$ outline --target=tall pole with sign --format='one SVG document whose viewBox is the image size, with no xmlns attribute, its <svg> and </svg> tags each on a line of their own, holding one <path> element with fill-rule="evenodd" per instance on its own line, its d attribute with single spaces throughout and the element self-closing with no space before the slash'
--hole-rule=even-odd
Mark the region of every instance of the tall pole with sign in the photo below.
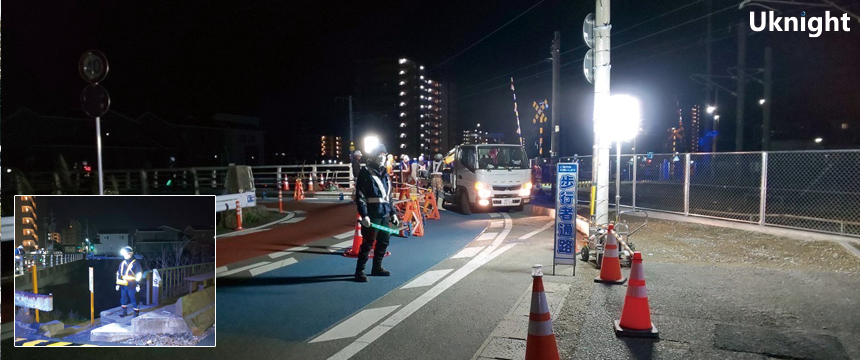
<svg viewBox="0 0 860 360">
<path fill-rule="evenodd" d="M 596 0 L 596 5 L 594 29 L 594 113 L 595 143 L 596 179 L 595 220 L 597 224 L 608 224 L 609 149 L 611 143 L 606 135 L 601 133 L 601 127 L 605 121 L 604 117 L 609 109 L 610 87 L 610 0 Z"/>
<path fill-rule="evenodd" d="M 104 195 L 103 167 L 102 166 L 102 147 L 101 138 L 100 117 L 106 113 L 110 105 L 110 98 L 106 89 L 99 84 L 106 76 L 108 72 L 108 63 L 104 54 L 96 50 L 89 50 L 83 54 L 79 61 L 79 72 L 82 78 L 91 85 L 86 86 L 81 95 L 81 105 L 84 112 L 88 115 L 95 118 L 97 140 L 97 153 L 99 188 L 99 195 Z"/>
<path fill-rule="evenodd" d="M 575 277 L 576 251 L 576 217 L 577 195 L 578 169 L 578 163 L 558 163 L 556 166 L 556 177 L 555 186 L 557 190 L 555 201 L 556 216 L 554 229 L 553 266 L 553 275 L 555 275 L 555 268 L 556 264 L 573 265 L 573 274 Z"/>
</svg>

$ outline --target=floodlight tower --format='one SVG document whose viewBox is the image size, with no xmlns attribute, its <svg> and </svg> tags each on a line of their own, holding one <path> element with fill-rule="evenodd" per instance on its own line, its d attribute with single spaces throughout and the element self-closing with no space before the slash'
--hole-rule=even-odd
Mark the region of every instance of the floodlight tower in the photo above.
<svg viewBox="0 0 860 360">
<path fill-rule="evenodd" d="M 597 224 L 608 224 L 608 217 L 609 149 L 612 141 L 600 131 L 601 122 L 605 122 L 606 114 L 610 107 L 610 28 L 610 0 L 595 0 L 594 31 L 594 99 L 595 155 L 593 159 L 596 163 L 596 173 L 594 177 L 596 181 L 595 220 Z"/>
</svg>

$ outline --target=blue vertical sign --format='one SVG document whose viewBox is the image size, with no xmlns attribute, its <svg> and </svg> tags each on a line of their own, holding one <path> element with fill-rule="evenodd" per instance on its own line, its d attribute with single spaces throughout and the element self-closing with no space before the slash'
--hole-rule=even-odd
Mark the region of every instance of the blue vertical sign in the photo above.
<svg viewBox="0 0 860 360">
<path fill-rule="evenodd" d="M 553 267 L 557 264 L 570 265 L 575 265 L 576 219 L 577 193 L 578 169 L 578 163 L 557 163 L 556 181 L 557 197 L 555 200 L 556 212 L 554 238 L 554 246 Z"/>
</svg>

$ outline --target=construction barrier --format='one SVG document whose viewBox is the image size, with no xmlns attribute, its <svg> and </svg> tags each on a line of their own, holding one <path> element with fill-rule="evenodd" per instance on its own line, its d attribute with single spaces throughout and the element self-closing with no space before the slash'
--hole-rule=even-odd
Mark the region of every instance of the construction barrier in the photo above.
<svg viewBox="0 0 860 360">
<path fill-rule="evenodd" d="M 441 216 L 440 215 L 436 197 L 432 191 L 424 192 L 424 200 L 423 213 L 426 219 L 439 220 Z"/>
<path fill-rule="evenodd" d="M 294 200 L 299 201 L 305 200 L 303 187 L 301 179 L 297 179 L 294 194 Z"/>
<path fill-rule="evenodd" d="M 549 309 L 542 281 L 542 265 L 533 265 L 533 290 L 527 338 L 525 360 L 557 360 L 560 358 L 554 333 Z"/>
<path fill-rule="evenodd" d="M 640 252 L 634 252 L 628 287 L 623 306 L 620 320 L 616 320 L 614 324 L 616 336 L 643 337 L 655 338 L 659 337 L 659 333 L 651 320 L 645 280 L 642 256 Z"/>
<path fill-rule="evenodd" d="M 621 271 L 620 260 L 618 250 L 618 242 L 614 233 L 614 225 L 609 223 L 600 268 L 600 273 L 598 277 L 594 279 L 594 282 L 609 284 L 623 284 L 627 279 L 623 277 Z"/>
<path fill-rule="evenodd" d="M 423 218 L 420 212 L 417 198 L 404 202 L 406 204 L 402 221 L 407 227 L 407 229 L 401 229 L 401 236 L 424 236 L 424 229 Z"/>
</svg>

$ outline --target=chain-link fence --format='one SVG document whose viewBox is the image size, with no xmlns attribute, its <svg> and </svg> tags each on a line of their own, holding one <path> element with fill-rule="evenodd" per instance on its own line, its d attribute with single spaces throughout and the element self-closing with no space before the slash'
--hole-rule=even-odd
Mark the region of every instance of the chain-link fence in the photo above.
<svg viewBox="0 0 860 360">
<path fill-rule="evenodd" d="M 796 151 L 770 152 L 622 155 L 620 170 L 620 205 L 653 210 L 726 219 L 773 226 L 787 227 L 860 237 L 860 150 L 833 150 L 829 151 Z M 611 203 L 615 204 L 617 162 L 616 155 L 611 154 L 609 197 Z M 579 181 L 591 181 L 592 156 L 577 157 L 582 170 Z M 589 184 L 581 184 L 580 196 L 588 199 Z"/>
</svg>

